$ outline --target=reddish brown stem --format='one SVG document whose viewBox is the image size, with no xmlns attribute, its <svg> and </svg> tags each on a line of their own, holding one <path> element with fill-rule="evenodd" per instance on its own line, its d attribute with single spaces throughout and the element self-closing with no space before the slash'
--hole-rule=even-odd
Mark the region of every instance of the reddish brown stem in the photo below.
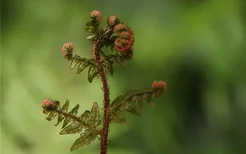
<svg viewBox="0 0 246 154">
<path fill-rule="evenodd" d="M 109 87 L 107 81 L 107 79 L 104 68 L 101 62 L 100 53 L 100 39 L 99 39 L 93 43 L 93 55 L 96 62 L 98 66 L 99 74 L 100 72 L 101 80 L 103 85 L 104 101 L 104 107 L 103 124 L 103 128 L 100 135 L 101 135 L 101 153 L 99 154 L 106 154 L 107 152 L 108 135 L 109 121 L 109 112 L 110 108 L 109 103 L 110 105 L 109 92 Z"/>
</svg>

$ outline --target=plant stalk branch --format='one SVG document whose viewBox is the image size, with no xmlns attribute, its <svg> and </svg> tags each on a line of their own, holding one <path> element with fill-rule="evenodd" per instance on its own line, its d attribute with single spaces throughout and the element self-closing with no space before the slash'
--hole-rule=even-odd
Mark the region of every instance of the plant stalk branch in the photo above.
<svg viewBox="0 0 246 154">
<path fill-rule="evenodd" d="M 90 126 L 77 117 L 77 116 L 69 114 L 65 112 L 59 111 L 61 110 L 57 110 L 54 112 L 58 112 L 56 113 L 61 114 L 65 116 L 65 117 L 69 117 L 69 118 L 74 120 L 75 121 L 79 123 L 82 123 L 84 127 L 85 126 L 89 128 L 90 128 Z"/>
<path fill-rule="evenodd" d="M 101 135 L 101 153 L 99 154 L 106 154 L 107 152 L 108 135 L 109 123 L 109 116 L 110 106 L 109 91 L 109 87 L 107 81 L 107 79 L 103 65 L 101 62 L 100 53 L 100 42 L 101 38 L 107 34 L 109 33 L 106 31 L 103 36 L 98 39 L 98 40 L 93 43 L 93 55 L 96 62 L 98 66 L 99 74 L 100 72 L 101 80 L 103 85 L 104 101 L 104 107 L 103 124 L 103 128 L 100 135 Z"/>
</svg>

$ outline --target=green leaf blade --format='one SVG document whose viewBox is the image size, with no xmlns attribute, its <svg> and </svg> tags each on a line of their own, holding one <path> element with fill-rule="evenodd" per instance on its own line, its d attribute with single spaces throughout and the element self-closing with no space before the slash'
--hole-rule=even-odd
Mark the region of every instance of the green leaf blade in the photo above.
<svg viewBox="0 0 246 154">
<path fill-rule="evenodd" d="M 96 67 L 92 66 L 90 66 L 88 72 L 88 80 L 91 84 L 93 80 L 95 78 L 98 73 L 98 71 Z"/>
<path fill-rule="evenodd" d="M 125 116 L 123 112 L 117 112 L 119 113 L 115 113 L 110 116 L 111 118 L 110 123 L 120 123 L 118 124 L 126 123 L 126 119 Z"/>
<path fill-rule="evenodd" d="M 72 123 L 64 128 L 63 129 L 60 133 L 60 135 L 71 134 L 80 133 L 82 131 L 83 127 L 83 125 L 81 123 L 75 122 L 73 123 Z"/>
<path fill-rule="evenodd" d="M 70 102 L 67 98 L 66 101 L 64 105 L 62 106 L 61 111 L 61 112 L 65 112 L 66 113 L 68 109 Z M 57 123 L 54 125 L 56 126 L 61 122 L 63 122 L 61 121 L 65 118 L 63 114 L 59 114 L 58 117 Z"/>
<path fill-rule="evenodd" d="M 56 117 L 57 115 L 57 113 L 55 112 L 50 112 L 48 116 L 45 118 L 49 121 L 50 121 Z"/>
<path fill-rule="evenodd" d="M 140 116 L 142 111 L 143 106 L 143 102 L 139 102 L 137 103 L 133 103 L 133 104 L 128 106 L 126 110 L 128 112 L 135 115 Z"/>
<path fill-rule="evenodd" d="M 77 104 L 69 113 L 69 115 L 73 115 L 76 116 L 78 112 L 79 106 L 79 104 Z M 68 117 L 66 117 L 63 123 L 62 129 L 63 128 L 67 126 L 67 124 L 70 124 L 68 123 L 72 121 L 72 119 Z"/>
<path fill-rule="evenodd" d="M 86 68 L 90 65 L 88 62 L 84 62 L 80 63 L 77 69 L 76 73 L 79 74 Z"/>
<path fill-rule="evenodd" d="M 95 127 L 99 125 L 100 123 L 100 116 L 99 107 L 97 103 L 95 101 L 93 105 L 94 106 L 92 106 L 90 114 L 89 113 L 88 123 L 91 127 Z"/>
<path fill-rule="evenodd" d="M 76 59 L 72 59 L 70 66 L 71 69 L 74 69 L 77 65 L 81 63 L 80 61 Z"/>
<path fill-rule="evenodd" d="M 99 133 L 98 131 L 94 131 L 90 129 L 86 129 L 82 134 L 81 132 L 81 136 L 75 141 L 70 150 L 72 151 L 81 147 L 85 145 L 89 145 L 90 143 L 94 141 Z"/>
</svg>

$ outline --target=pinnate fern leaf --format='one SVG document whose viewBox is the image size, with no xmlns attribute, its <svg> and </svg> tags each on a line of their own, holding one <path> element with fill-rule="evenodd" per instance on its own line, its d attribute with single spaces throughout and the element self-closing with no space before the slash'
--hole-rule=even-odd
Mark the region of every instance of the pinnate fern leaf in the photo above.
<svg viewBox="0 0 246 154">
<path fill-rule="evenodd" d="M 86 129 L 82 134 L 81 132 L 81 136 L 75 141 L 70 150 L 72 151 L 81 147 L 85 145 L 89 145 L 92 141 L 94 141 L 99 133 L 99 131 L 94 131 L 91 129 Z"/>
<path fill-rule="evenodd" d="M 87 145 L 94 141 L 97 136 L 99 135 L 100 131 L 98 127 L 101 121 L 100 118 L 99 107 L 97 103 L 95 101 L 90 111 L 88 110 L 84 111 L 81 116 L 77 116 L 79 107 L 78 103 L 74 108 L 72 108 L 69 112 L 68 110 L 70 102 L 68 98 L 62 107 L 60 107 L 59 101 L 57 101 L 45 100 L 43 104 L 44 113 L 48 115 L 46 119 L 50 121 L 51 120 L 55 118 L 57 115 L 58 119 L 55 125 L 56 126 L 63 122 L 62 129 L 60 133 L 60 135 L 71 134 L 81 133 L 79 138 L 76 140 L 70 150 L 74 150 L 84 145 Z"/>
<path fill-rule="evenodd" d="M 156 92 L 161 93 L 159 92 L 163 93 L 165 91 L 156 91 L 152 89 L 146 89 L 142 90 L 132 90 L 124 94 L 119 96 L 113 100 L 110 106 L 111 110 L 110 111 L 110 117 L 111 123 L 122 123 L 126 122 L 125 120 L 124 113 L 125 111 L 135 115 L 141 115 L 142 111 L 142 110 L 144 107 L 144 102 L 148 102 L 149 104 L 153 104 L 152 99 L 152 98 L 156 96 Z M 161 94 L 157 95 L 160 96 L 160 95 Z"/>
<path fill-rule="evenodd" d="M 79 74 L 86 68 L 89 67 L 88 72 L 88 81 L 91 83 L 95 77 L 96 77 L 98 73 L 98 69 L 94 59 L 90 59 L 82 58 L 78 55 L 74 55 L 76 56 L 73 56 L 71 61 L 70 68 L 73 69 L 76 67 L 77 67 L 77 69 L 76 73 Z"/>
</svg>

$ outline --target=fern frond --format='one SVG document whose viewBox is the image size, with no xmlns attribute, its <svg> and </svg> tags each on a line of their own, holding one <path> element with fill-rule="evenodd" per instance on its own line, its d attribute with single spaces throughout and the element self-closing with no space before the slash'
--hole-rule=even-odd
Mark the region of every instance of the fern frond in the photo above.
<svg viewBox="0 0 246 154">
<path fill-rule="evenodd" d="M 47 99 L 43 101 L 42 105 L 43 109 L 43 113 L 48 114 L 47 118 L 46 119 L 50 121 L 56 117 L 58 117 L 57 119 L 57 123 L 54 125 L 56 126 L 63 122 L 62 129 L 60 133 L 60 135 L 70 134 L 81 133 L 80 137 L 75 141 L 71 149 L 72 150 L 74 150 L 84 145 L 88 145 L 90 143 L 95 140 L 95 139 L 100 133 L 100 129 L 97 127 L 99 126 L 101 121 L 100 118 L 99 107 L 97 103 L 95 101 L 90 111 L 86 110 L 81 116 L 77 116 L 79 107 L 78 103 L 74 108 L 72 108 L 69 112 L 68 110 L 70 102 L 68 98 L 62 107 L 60 107 L 60 102 L 58 101 L 53 101 L 49 99 Z"/>
</svg>

